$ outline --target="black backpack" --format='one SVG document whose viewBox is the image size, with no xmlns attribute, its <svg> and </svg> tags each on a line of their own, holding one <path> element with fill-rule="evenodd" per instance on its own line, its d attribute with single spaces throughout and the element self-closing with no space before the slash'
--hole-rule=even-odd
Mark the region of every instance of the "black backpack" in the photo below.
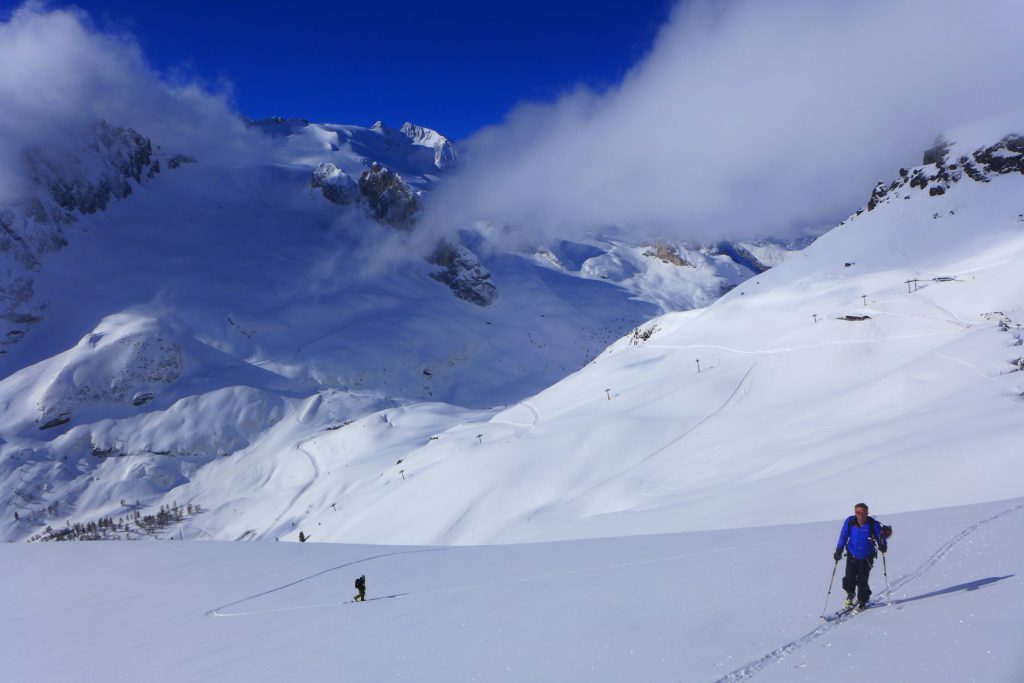
<svg viewBox="0 0 1024 683">
<path fill-rule="evenodd" d="M 355 580 L 355 588 L 359 590 L 363 590 L 365 586 L 365 576 L 361 576 Z"/>
<path fill-rule="evenodd" d="M 888 525 L 880 525 L 881 531 L 881 538 L 876 537 L 873 525 L 878 524 L 877 520 L 869 516 L 867 520 L 871 537 L 876 544 L 887 541 L 887 539 L 893 534 L 893 527 Z"/>
</svg>

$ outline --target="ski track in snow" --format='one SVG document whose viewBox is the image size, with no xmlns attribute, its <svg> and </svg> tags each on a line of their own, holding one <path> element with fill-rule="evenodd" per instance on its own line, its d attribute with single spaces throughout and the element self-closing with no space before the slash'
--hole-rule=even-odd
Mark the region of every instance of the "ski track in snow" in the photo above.
<svg viewBox="0 0 1024 683">
<path fill-rule="evenodd" d="M 313 455 L 303 448 L 303 444 L 310 440 L 301 442 L 295 446 L 295 449 L 305 455 L 308 459 L 311 465 L 313 472 L 310 478 L 283 509 L 270 525 L 269 529 L 276 528 L 281 519 L 292 509 L 299 500 L 316 482 L 319 479 L 321 471 Z"/>
<path fill-rule="evenodd" d="M 528 401 L 522 401 L 521 404 L 529 410 L 532 416 L 532 420 L 531 429 L 535 427 L 540 421 L 540 415 L 538 411 L 533 404 Z"/>
<path fill-rule="evenodd" d="M 708 349 L 722 351 L 742 355 L 778 355 L 817 349 L 829 346 L 844 346 L 871 345 L 897 341 L 902 341 L 940 336 L 950 336 L 958 333 L 953 331 L 892 336 L 874 339 L 852 340 L 828 340 L 810 344 L 787 347 L 780 347 L 769 349 L 759 349 L 746 350 L 711 344 L 673 345 L 646 344 L 641 348 L 672 350 L 697 350 Z M 952 321 L 944 320 L 953 324 Z"/>
<path fill-rule="evenodd" d="M 212 609 L 207 612 L 205 616 L 214 617 L 239 616 L 310 608 L 324 605 L 313 605 L 248 612 L 226 613 L 221 611 L 234 606 L 294 586 L 331 572 L 354 565 L 390 556 L 447 550 L 452 548 L 425 548 L 384 553 L 344 563 L 301 578 L 286 584 L 272 588 L 257 594 L 251 595 Z M 332 606 L 345 603 L 327 603 Z"/>
<path fill-rule="evenodd" d="M 733 391 L 725 401 L 715 410 L 706 416 L 698 422 L 670 441 L 645 457 L 641 462 L 646 462 L 675 444 L 710 420 L 717 416 L 734 403 L 736 398 L 744 387 L 753 373 L 757 365 L 756 361 L 750 367 L 743 376 Z"/>
<path fill-rule="evenodd" d="M 687 559 L 740 549 L 740 546 L 725 546 L 702 551 L 678 554 L 641 560 L 635 560 L 607 565 L 594 566 L 517 578 L 410 593 L 406 592 L 366 599 L 368 600 L 416 596 L 433 595 L 501 586 L 516 583 L 523 583 L 567 576 L 640 566 L 683 559 Z M 222 612 L 228 608 L 288 588 L 330 572 L 354 565 L 390 556 L 428 552 L 451 551 L 464 549 L 468 546 L 450 546 L 446 547 L 419 549 L 380 554 L 356 560 L 330 568 L 254 595 L 246 597 L 208 611 L 205 616 L 214 617 L 224 617 L 247 616 L 328 607 L 336 607 L 348 604 L 352 601 L 320 603 L 241 612 Z M 766 541 L 753 544 L 754 546 L 767 545 L 774 541 Z"/>
<path fill-rule="evenodd" d="M 807 634 L 775 649 L 718 679 L 716 683 L 732 683 L 749 679 L 773 663 L 781 661 L 788 655 L 831 631 L 855 616 L 856 612 L 848 612 L 831 621 L 825 622 Z M 919 578 L 945 557 L 961 541 L 981 526 L 1023 509 L 1024 505 L 1018 505 L 972 524 L 944 544 L 916 569 L 893 581 L 888 592 L 902 587 Z M 875 607 L 884 603 L 873 600 L 868 604 Z"/>
<path fill-rule="evenodd" d="M 993 375 L 986 374 L 974 364 L 965 360 L 956 358 L 940 352 L 935 351 L 934 355 L 939 358 L 955 363 L 968 368 L 974 372 L 978 376 L 987 380 L 996 380 L 1003 376 L 1003 374 Z M 1002 400 L 1007 403 L 1019 408 L 1024 404 L 1019 400 L 1013 399 L 1006 396 L 1001 396 Z"/>
<path fill-rule="evenodd" d="M 647 462 L 677 443 L 706 423 L 720 414 L 731 405 L 737 402 L 736 398 L 744 387 L 749 385 L 748 381 L 757 365 L 756 361 L 747 370 L 731 393 L 720 406 L 665 444 L 645 456 L 635 463 L 631 464 L 621 471 L 603 479 L 579 494 L 573 497 L 573 501 L 580 500 L 598 490 L 602 487 L 617 480 L 628 472 Z M 664 395 L 647 403 L 651 403 L 681 390 L 680 388 L 676 388 Z"/>
<path fill-rule="evenodd" d="M 539 413 L 535 407 L 527 401 L 523 401 L 512 407 L 522 407 L 527 409 L 530 414 L 530 422 L 527 423 L 501 419 L 490 419 L 490 424 L 510 426 L 516 434 L 520 435 L 520 430 L 526 430 L 522 433 L 529 433 L 534 430 L 540 419 Z"/>
<path fill-rule="evenodd" d="M 994 379 L 994 377 L 986 374 L 979 369 L 976 365 L 968 361 L 956 358 L 937 351 L 933 354 L 939 358 L 958 364 L 971 370 L 978 376 L 984 379 Z"/>
</svg>

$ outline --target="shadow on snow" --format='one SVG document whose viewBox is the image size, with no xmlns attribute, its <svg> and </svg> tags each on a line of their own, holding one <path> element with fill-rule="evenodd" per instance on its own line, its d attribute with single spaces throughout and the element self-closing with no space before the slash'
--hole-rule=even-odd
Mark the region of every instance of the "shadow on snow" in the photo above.
<svg viewBox="0 0 1024 683">
<path fill-rule="evenodd" d="M 961 591 L 973 591 L 1005 579 L 1010 578 L 1016 575 L 1006 575 L 1008 576 L 990 577 L 948 587 L 940 590 L 934 591 L 916 596 L 892 601 L 892 604 L 897 605 L 905 603 Z"/>
</svg>

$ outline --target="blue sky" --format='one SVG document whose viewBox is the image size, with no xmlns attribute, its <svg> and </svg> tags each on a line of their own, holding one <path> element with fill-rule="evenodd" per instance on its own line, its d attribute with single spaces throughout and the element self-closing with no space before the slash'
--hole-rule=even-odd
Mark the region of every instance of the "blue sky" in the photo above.
<svg viewBox="0 0 1024 683">
<path fill-rule="evenodd" d="M 156 2 L 132 0 L 81 0 L 75 3 L 49 2 L 51 8 L 74 5 L 86 10 L 101 31 L 130 32 L 139 42 L 149 63 L 164 74 L 176 69 L 211 82 L 225 79 L 233 83 L 237 110 L 252 119 L 275 115 L 307 117 L 313 121 L 369 125 L 378 118 L 395 127 L 407 120 L 431 127 L 459 140 L 486 124 L 497 123 L 520 100 L 550 100 L 579 82 L 598 87 L 617 82 L 628 68 L 642 59 L 674 3 L 667 0 L 633 0 L 629 3 L 527 0 L 512 2 L 457 0 L 441 2 L 238 2 L 231 0 L 182 0 Z M 17 3 L 0 1 L 0 16 L 7 17 Z"/>
<path fill-rule="evenodd" d="M 913 164 L 944 130 L 1024 109 L 1024 91 L 1012 66 L 1024 62 L 1024 41 L 991 41 L 991 29 L 1012 16 L 1021 0 L 988 0 L 984 3 L 936 3 L 932 0 L 683 0 L 675 10 L 661 0 L 639 0 L 621 11 L 608 5 L 468 2 L 441 5 L 390 3 L 336 4 L 329 10 L 290 3 L 82 0 L 93 21 L 36 1 L 11 17 L 9 0 L 0 4 L 0 127 L 0 193 L 6 168 L 15 168 L 25 145 L 62 141 L 60 134 L 99 118 L 137 129 L 168 147 L 235 164 L 258 150 L 238 133 L 237 116 L 305 116 L 313 121 L 369 125 L 378 118 L 395 127 L 408 120 L 436 129 L 460 141 L 462 170 L 433 201 L 445 210 L 444 225 L 483 220 L 567 235 L 575 228 L 585 237 L 594 225 L 616 225 L 660 235 L 782 234 L 805 225 L 827 227 L 861 207 L 874 184 Z M 179 69 L 191 80 L 233 83 L 236 101 L 228 108 L 217 90 L 167 88 Z M 962 50 L 938 68 L 922 68 L 919 58 L 939 45 L 984 45 L 986 50 Z M 132 35 L 160 79 L 116 35 Z M 506 115 L 523 100 L 536 104 Z M 466 141 L 481 126 L 500 124 Z"/>
</svg>

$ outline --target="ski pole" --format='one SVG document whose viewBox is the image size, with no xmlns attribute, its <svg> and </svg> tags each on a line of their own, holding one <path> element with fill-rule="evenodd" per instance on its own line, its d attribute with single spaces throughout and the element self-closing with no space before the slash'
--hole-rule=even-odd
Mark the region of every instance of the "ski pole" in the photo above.
<svg viewBox="0 0 1024 683">
<path fill-rule="evenodd" d="M 883 561 L 883 571 L 885 579 L 886 585 L 886 602 L 887 606 L 891 606 L 891 595 L 889 582 L 887 574 L 887 568 L 885 556 L 885 553 L 881 553 Z"/>
<path fill-rule="evenodd" d="M 834 582 L 834 579 L 838 565 L 839 560 L 836 560 L 833 570 L 824 607 L 823 606 L 822 618 L 824 618 L 831 592 L 832 587 Z"/>
</svg>

